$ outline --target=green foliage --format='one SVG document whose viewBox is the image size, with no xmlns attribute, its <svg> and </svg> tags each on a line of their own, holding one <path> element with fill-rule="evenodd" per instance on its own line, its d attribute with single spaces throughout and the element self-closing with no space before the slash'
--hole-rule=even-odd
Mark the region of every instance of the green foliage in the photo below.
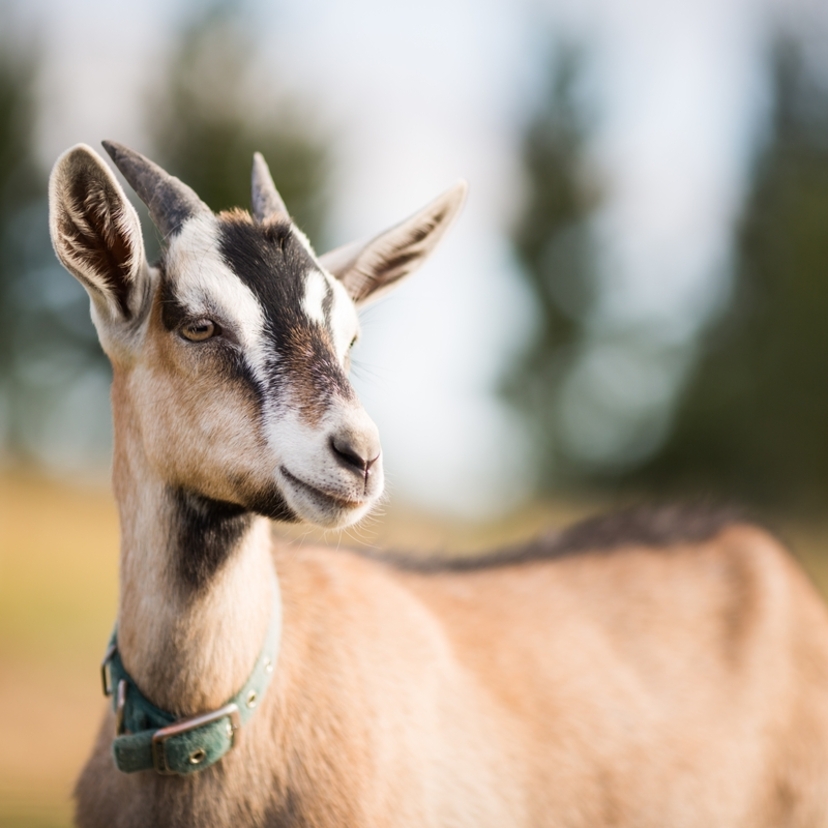
<svg viewBox="0 0 828 828">
<path fill-rule="evenodd" d="M 250 59 L 257 53 L 252 35 L 233 6 L 221 5 L 207 9 L 187 25 L 164 73 L 165 87 L 157 91 L 147 108 L 157 161 L 188 184 L 216 211 L 250 204 L 250 179 L 253 151 L 262 151 L 289 210 L 311 239 L 318 242 L 324 231 L 330 165 L 327 141 L 317 133 L 292 100 L 273 93 L 272 87 Z"/>
<path fill-rule="evenodd" d="M 0 41 L 0 376 L 7 379 L 13 362 L 15 331 L 13 305 L 15 291 L 23 265 L 24 253 L 14 231 L 15 220 L 38 196 L 38 183 L 32 151 L 33 141 L 33 116 L 30 92 L 34 75 L 31 61 L 26 59 L 7 39 Z"/>
<path fill-rule="evenodd" d="M 578 92 L 582 56 L 575 48 L 560 47 L 550 65 L 547 92 L 526 131 L 522 148 L 522 159 L 527 185 L 525 204 L 512 235 L 513 244 L 538 317 L 523 351 L 504 378 L 503 391 L 522 416 L 532 438 L 533 454 L 541 487 L 549 488 L 567 472 L 567 455 L 559 437 L 556 400 L 594 300 L 594 249 L 590 221 L 600 197 L 585 160 L 585 145 L 588 135 L 588 119 Z"/>
<path fill-rule="evenodd" d="M 824 504 L 828 491 L 828 88 L 809 73 L 794 43 L 781 42 L 773 54 L 775 106 L 769 138 L 755 165 L 752 185 L 736 239 L 736 281 L 732 305 L 707 336 L 698 366 L 680 401 L 672 435 L 658 455 L 633 477 L 647 486 L 711 490 L 765 502 L 804 506 Z"/>
<path fill-rule="evenodd" d="M 8 462 L 31 461 L 42 441 L 43 432 L 53 412 L 55 399 L 66 391 L 89 366 L 90 361 L 100 369 L 103 364 L 89 321 L 88 303 L 78 287 L 63 288 L 67 281 L 54 259 L 48 233 L 45 176 L 35 160 L 35 86 L 39 56 L 38 49 L 10 26 L 0 40 L 0 452 Z"/>
</svg>

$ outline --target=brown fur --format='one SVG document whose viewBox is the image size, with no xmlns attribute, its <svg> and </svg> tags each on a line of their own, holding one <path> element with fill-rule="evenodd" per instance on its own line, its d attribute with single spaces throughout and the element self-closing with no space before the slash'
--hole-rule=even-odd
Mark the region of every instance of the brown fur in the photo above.
<svg viewBox="0 0 828 828">
<path fill-rule="evenodd" d="M 187 780 L 117 774 L 109 755 L 112 721 L 106 721 L 94 755 L 78 786 L 80 825 L 373 825 L 725 826 L 828 825 L 828 617 L 809 583 L 775 539 L 749 525 L 730 525 L 704 542 L 676 543 L 669 551 L 631 544 L 609 556 L 589 554 L 453 573 L 416 573 L 341 551 L 313 547 L 298 554 L 277 546 L 273 555 L 283 592 L 285 634 L 276 680 L 239 747 L 214 768 Z"/>
<path fill-rule="evenodd" d="M 90 149 L 78 146 L 60 158 L 50 184 L 52 238 L 64 263 L 89 287 L 99 334 L 113 362 L 114 482 L 122 530 L 118 647 L 126 670 L 152 702 L 183 717 L 219 708 L 243 686 L 258 655 L 273 607 L 273 573 L 281 584 L 283 636 L 272 684 L 242 732 L 241 743 L 215 765 L 185 778 L 119 773 L 110 753 L 114 717 L 107 713 L 93 753 L 76 787 L 78 824 L 84 828 L 286 826 L 313 828 L 429 826 L 591 828 L 828 828 L 828 612 L 811 585 L 774 537 L 746 522 L 677 510 L 635 511 L 583 524 L 525 547 L 449 566 L 376 559 L 316 546 L 296 552 L 275 542 L 255 498 L 280 484 L 297 516 L 328 526 L 347 526 L 367 511 L 382 489 L 347 470 L 331 450 L 334 425 L 373 446 L 375 429 L 354 400 L 330 400 L 329 424 L 316 429 L 264 409 L 255 393 L 227 369 L 230 342 L 193 347 L 163 324 L 159 286 L 164 274 L 146 269 L 136 217 L 112 175 Z M 189 283 L 246 310 L 234 318 L 238 342 L 258 334 L 257 305 L 216 253 L 213 218 L 200 210 L 171 240 L 167 259 Z M 362 278 L 382 280 L 382 262 L 407 253 L 410 237 L 424 227 L 423 250 L 433 243 L 461 203 L 461 186 L 363 249 L 329 253 L 330 269 L 356 292 Z M 94 235 L 107 254 L 76 257 L 66 215 L 103 222 Z M 107 204 L 77 199 L 77 187 L 91 180 Z M 311 373 L 298 341 L 289 357 Z M 285 457 L 304 492 L 279 471 Z M 255 253 L 255 245 L 240 234 L 242 259 Z M 117 303 L 140 310 L 127 325 Z M 220 516 L 245 513 L 228 528 Z M 183 569 L 180 556 L 202 557 Z M 319 388 L 305 375 L 304 390 Z"/>
</svg>

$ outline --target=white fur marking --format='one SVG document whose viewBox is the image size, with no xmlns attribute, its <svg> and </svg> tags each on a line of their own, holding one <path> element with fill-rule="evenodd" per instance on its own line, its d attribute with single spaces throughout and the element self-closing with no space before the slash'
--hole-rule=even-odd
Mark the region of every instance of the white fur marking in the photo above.
<svg viewBox="0 0 828 828">
<path fill-rule="evenodd" d="M 320 271 L 314 269 L 308 272 L 305 281 L 305 291 L 302 303 L 302 307 L 307 317 L 312 321 L 320 325 L 325 325 L 325 318 L 323 306 L 327 291 L 326 281 L 323 275 Z"/>
<path fill-rule="evenodd" d="M 340 281 L 328 273 L 324 272 L 329 286 L 333 293 L 330 322 L 335 351 L 341 360 L 347 352 L 354 337 L 359 332 L 359 324 L 357 312 L 353 301 Z"/>
<path fill-rule="evenodd" d="M 263 309 L 254 294 L 225 263 L 218 247 L 219 234 L 215 217 L 198 216 L 186 222 L 181 232 L 171 245 L 167 257 L 168 271 L 174 282 L 178 299 L 196 316 L 218 312 L 222 318 L 218 320 L 220 324 L 231 325 L 241 344 L 248 362 L 260 381 L 266 380 L 265 367 L 270 348 L 264 337 L 265 321 Z"/>
</svg>

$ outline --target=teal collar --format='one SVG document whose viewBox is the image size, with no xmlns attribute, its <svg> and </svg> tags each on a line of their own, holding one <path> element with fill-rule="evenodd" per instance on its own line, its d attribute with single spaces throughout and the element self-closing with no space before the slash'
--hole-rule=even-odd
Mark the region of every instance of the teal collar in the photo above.
<svg viewBox="0 0 828 828">
<path fill-rule="evenodd" d="M 112 748 L 116 766 L 124 773 L 153 769 L 161 775 L 185 775 L 202 770 L 214 764 L 239 743 L 242 726 L 247 724 L 261 701 L 274 673 L 281 637 L 282 614 L 279 586 L 274 577 L 274 596 L 270 622 L 264 643 L 251 674 L 239 692 L 218 709 L 188 718 L 181 719 L 157 707 L 145 697 L 124 667 L 117 646 L 117 628 L 113 632 L 102 666 L 104 693 L 113 698 L 113 706 L 116 716 L 116 733 Z"/>
</svg>

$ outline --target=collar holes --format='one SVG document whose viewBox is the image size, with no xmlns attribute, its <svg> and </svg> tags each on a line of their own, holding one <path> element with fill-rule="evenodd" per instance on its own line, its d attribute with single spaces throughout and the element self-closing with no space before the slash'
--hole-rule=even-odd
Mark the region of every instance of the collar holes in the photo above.
<svg viewBox="0 0 828 828">
<path fill-rule="evenodd" d="M 206 757 L 206 752 L 203 748 L 199 748 L 190 753 L 188 757 L 190 764 L 197 765 L 204 761 Z"/>
</svg>

